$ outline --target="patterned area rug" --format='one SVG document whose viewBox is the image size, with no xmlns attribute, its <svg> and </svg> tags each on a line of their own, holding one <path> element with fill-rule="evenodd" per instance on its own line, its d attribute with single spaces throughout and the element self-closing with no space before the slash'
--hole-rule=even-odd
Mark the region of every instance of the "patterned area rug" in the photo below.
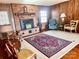
<svg viewBox="0 0 79 59">
<path fill-rule="evenodd" d="M 32 37 L 30 37 L 26 39 L 25 40 L 37 49 L 49 58 L 64 48 L 71 43 L 73 42 L 67 41 L 59 38 L 53 37 L 55 36 L 50 36 L 46 34 L 40 34 Z"/>
</svg>

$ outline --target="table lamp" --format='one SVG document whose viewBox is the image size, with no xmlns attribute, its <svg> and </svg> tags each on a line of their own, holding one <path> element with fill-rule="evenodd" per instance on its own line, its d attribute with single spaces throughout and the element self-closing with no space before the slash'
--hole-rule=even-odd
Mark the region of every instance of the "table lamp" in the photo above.
<svg viewBox="0 0 79 59">
<path fill-rule="evenodd" d="M 66 15 L 65 13 L 61 13 L 60 17 L 61 17 L 63 23 L 64 21 L 64 17 L 65 19 Z"/>
</svg>

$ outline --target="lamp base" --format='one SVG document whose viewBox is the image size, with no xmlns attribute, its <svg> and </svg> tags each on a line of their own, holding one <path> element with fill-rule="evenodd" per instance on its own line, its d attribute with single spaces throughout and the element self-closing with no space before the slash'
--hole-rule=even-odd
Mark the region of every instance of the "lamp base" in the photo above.
<svg viewBox="0 0 79 59">
<path fill-rule="evenodd" d="M 62 18 L 62 22 L 64 22 L 64 18 Z"/>
</svg>

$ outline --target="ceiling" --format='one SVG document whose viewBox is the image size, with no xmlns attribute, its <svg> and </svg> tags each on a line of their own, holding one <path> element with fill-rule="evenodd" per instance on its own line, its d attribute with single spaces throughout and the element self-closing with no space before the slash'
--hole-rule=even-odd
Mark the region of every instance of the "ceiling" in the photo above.
<svg viewBox="0 0 79 59">
<path fill-rule="evenodd" d="M 39 5 L 43 5 L 48 6 L 56 4 L 67 1 L 70 1 L 68 0 L 0 0 L 0 3 L 15 3 L 26 4 L 30 4 Z"/>
</svg>

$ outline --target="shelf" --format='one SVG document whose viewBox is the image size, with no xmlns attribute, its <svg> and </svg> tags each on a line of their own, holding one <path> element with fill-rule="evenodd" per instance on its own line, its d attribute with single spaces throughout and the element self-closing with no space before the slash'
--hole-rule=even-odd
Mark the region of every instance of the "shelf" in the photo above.
<svg viewBox="0 0 79 59">
<path fill-rule="evenodd" d="M 27 13 L 15 13 L 13 14 L 17 16 L 24 15 L 29 15 L 27 16 L 35 15 L 35 13 L 31 13 L 25 12 Z"/>
</svg>

